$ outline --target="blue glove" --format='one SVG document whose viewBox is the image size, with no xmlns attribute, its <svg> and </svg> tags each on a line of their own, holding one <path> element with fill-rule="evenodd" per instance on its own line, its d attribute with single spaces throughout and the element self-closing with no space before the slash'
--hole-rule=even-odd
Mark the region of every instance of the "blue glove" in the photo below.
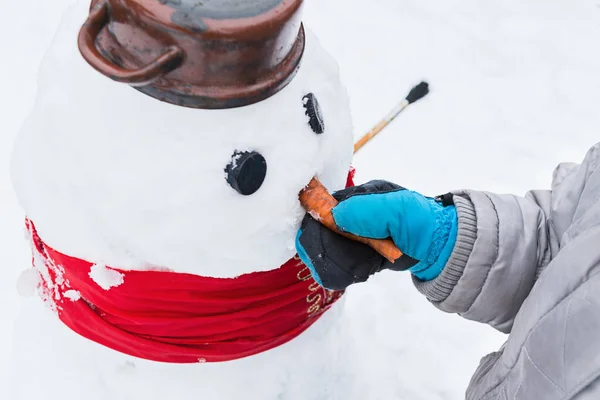
<svg viewBox="0 0 600 400">
<path fill-rule="evenodd" d="M 380 239 L 391 238 L 404 254 L 401 258 L 391 263 L 366 245 L 345 238 L 331 231 L 308 215 L 304 219 L 296 240 L 296 246 L 299 257 L 310 269 L 314 279 L 325 288 L 336 290 L 342 290 L 352 284 L 365 281 L 374 274 L 386 269 L 399 271 L 408 270 L 418 278 L 424 281 L 432 280 L 440 274 L 452 253 L 456 240 L 458 225 L 455 206 L 439 199 L 429 198 L 386 181 L 372 181 L 363 185 L 349 188 L 333 194 L 340 203 L 333 210 L 333 217 L 339 229 L 363 237 Z"/>
</svg>

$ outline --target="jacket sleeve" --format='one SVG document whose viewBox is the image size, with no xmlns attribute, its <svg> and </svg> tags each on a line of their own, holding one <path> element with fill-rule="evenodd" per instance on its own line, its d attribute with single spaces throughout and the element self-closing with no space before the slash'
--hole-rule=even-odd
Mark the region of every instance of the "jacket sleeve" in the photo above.
<svg viewBox="0 0 600 400">
<path fill-rule="evenodd" d="M 573 400 L 595 400 L 600 398 L 600 378 L 598 378 L 584 388 L 575 396 Z"/>
<path fill-rule="evenodd" d="M 516 315 L 540 274 L 560 249 L 563 236 L 589 202 L 600 198 L 600 187 L 588 184 L 599 163 L 600 143 L 591 149 L 582 164 L 561 164 L 555 171 L 551 190 L 530 191 L 524 197 L 469 190 L 456 191 L 451 196 L 457 209 L 459 229 L 455 248 L 442 273 L 435 280 L 424 282 L 412 276 L 416 286 L 437 308 L 450 313 L 457 313 L 467 319 L 488 324 L 502 332 L 510 333 Z"/>
</svg>

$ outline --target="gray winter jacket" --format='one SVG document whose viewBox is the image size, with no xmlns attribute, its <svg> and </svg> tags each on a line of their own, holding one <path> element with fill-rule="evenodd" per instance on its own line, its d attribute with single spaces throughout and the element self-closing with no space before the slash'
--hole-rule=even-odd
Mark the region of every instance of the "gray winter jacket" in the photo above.
<svg viewBox="0 0 600 400">
<path fill-rule="evenodd" d="M 551 190 L 530 192 L 524 197 L 465 190 L 453 193 L 459 217 L 459 230 L 456 247 L 442 274 L 432 282 L 421 282 L 415 279 L 416 286 L 434 304 L 443 311 L 459 314 L 465 318 L 488 324 L 502 332 L 510 334 L 507 341 L 499 351 L 483 358 L 467 389 L 466 398 L 470 400 L 489 399 L 528 399 L 541 400 L 570 399 L 583 400 L 600 399 L 600 142 L 590 150 L 582 164 L 562 164 L 556 169 Z"/>
</svg>

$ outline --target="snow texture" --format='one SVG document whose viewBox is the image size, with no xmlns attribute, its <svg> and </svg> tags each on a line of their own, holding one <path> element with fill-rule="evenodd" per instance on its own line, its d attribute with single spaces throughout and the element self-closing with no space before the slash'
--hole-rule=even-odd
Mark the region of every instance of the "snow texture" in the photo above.
<svg viewBox="0 0 600 400">
<path fill-rule="evenodd" d="M 273 261 L 293 253 L 292 234 L 301 214 L 290 195 L 312 175 L 333 171 L 327 183 L 331 189 L 340 185 L 348 159 L 331 158 L 344 143 L 349 118 L 337 101 L 345 102 L 345 94 L 331 70 L 333 62 L 315 46 L 314 77 L 302 77 L 290 91 L 263 105 L 278 112 L 259 113 L 261 105 L 238 113 L 252 123 L 241 124 L 217 111 L 213 118 L 224 123 L 206 128 L 213 117 L 160 105 L 89 71 L 80 63 L 65 65 L 76 56 L 75 37 L 57 38 L 71 43 L 46 55 L 36 92 L 36 69 L 69 0 L 6 2 L 0 32 L 0 47 L 12 60 L 0 65 L 3 88 L 0 145 L 0 294 L 0 398 L 15 400 L 132 400 L 247 399 L 251 400 L 374 399 L 440 400 L 464 398 L 464 390 L 481 356 L 498 349 L 505 338 L 491 329 L 436 310 L 414 290 L 407 274 L 387 272 L 349 290 L 344 300 L 307 332 L 288 344 L 255 357 L 224 364 L 164 365 L 121 355 L 83 339 L 63 326 L 38 298 L 17 298 L 17 278 L 31 264 L 31 251 L 21 234 L 24 215 L 11 188 L 8 167 L 11 144 L 17 138 L 14 168 L 16 188 L 25 211 L 46 222 L 39 233 L 58 249 L 91 257 L 93 262 L 140 268 L 172 268 L 235 275 L 246 269 L 270 269 L 278 263 L 238 262 L 254 255 L 253 249 L 273 249 Z M 358 183 L 380 177 L 433 196 L 460 187 L 519 193 L 531 188 L 548 187 L 554 166 L 561 161 L 578 161 L 599 136 L 600 71 L 600 11 L 597 0 L 491 0 L 478 2 L 463 0 L 374 0 L 367 2 L 340 0 L 307 1 L 304 20 L 340 65 L 342 81 L 348 88 L 356 139 L 369 129 L 422 78 L 431 82 L 431 95 L 411 107 L 354 158 Z M 223 182 L 223 170 L 233 151 L 256 147 L 267 159 L 270 173 L 256 198 L 235 199 Z M 308 127 L 302 135 L 287 128 L 306 123 L 300 96 L 305 90 L 316 91 L 328 128 L 318 139 Z M 245 244 L 241 216 L 250 218 L 246 226 L 274 234 Z M 209 249 L 202 246 L 207 235 L 232 238 Z M 236 223 L 213 226 L 208 217 L 233 215 Z M 18 129 L 34 104 L 38 122 L 29 118 L 17 140 Z M 82 19 L 85 6 L 70 7 L 65 24 L 75 15 Z M 196 255 L 224 263 L 188 264 Z M 197 254 L 172 253 L 198 244 Z M 257 126 L 270 135 L 257 143 Z M 102 102 L 86 98 L 87 91 L 96 91 Z M 326 139 L 331 130 L 339 129 L 338 139 Z M 138 127 L 152 127 L 142 137 Z M 264 217 L 261 206 L 275 215 Z M 207 145 L 223 144 L 220 152 Z M 182 231 L 192 235 L 179 241 Z M 139 209 L 131 215 L 122 210 Z"/>
<path fill-rule="evenodd" d="M 33 268 L 30 268 L 23 270 L 18 279 L 16 284 L 17 290 L 20 296 L 27 297 L 35 295 L 37 293 L 36 290 L 40 281 L 40 277 L 37 271 Z"/>
<path fill-rule="evenodd" d="M 90 278 L 98 285 L 105 290 L 109 290 L 113 287 L 117 287 L 124 283 L 124 275 L 117 271 L 109 268 L 104 265 L 94 264 L 91 268 L 89 274 Z"/>
<path fill-rule="evenodd" d="M 77 301 L 81 299 L 81 295 L 78 291 L 74 290 L 67 290 L 66 292 L 65 290 L 64 296 L 74 302 Z"/>
</svg>

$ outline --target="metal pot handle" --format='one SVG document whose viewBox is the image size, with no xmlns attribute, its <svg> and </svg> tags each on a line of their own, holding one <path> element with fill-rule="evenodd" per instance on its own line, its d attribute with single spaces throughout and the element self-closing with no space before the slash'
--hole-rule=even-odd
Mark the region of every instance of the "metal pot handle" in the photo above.
<svg viewBox="0 0 600 400">
<path fill-rule="evenodd" d="M 147 65 L 139 69 L 133 70 L 124 69 L 114 64 L 109 60 L 104 57 L 96 47 L 96 38 L 109 21 L 109 6 L 107 0 L 102 0 L 91 10 L 88 18 L 80 30 L 78 38 L 78 46 L 81 53 L 85 60 L 97 71 L 114 80 L 134 86 L 144 86 L 162 77 L 177 68 L 183 60 L 183 52 L 178 46 L 169 46 L 165 52 Z"/>
</svg>

